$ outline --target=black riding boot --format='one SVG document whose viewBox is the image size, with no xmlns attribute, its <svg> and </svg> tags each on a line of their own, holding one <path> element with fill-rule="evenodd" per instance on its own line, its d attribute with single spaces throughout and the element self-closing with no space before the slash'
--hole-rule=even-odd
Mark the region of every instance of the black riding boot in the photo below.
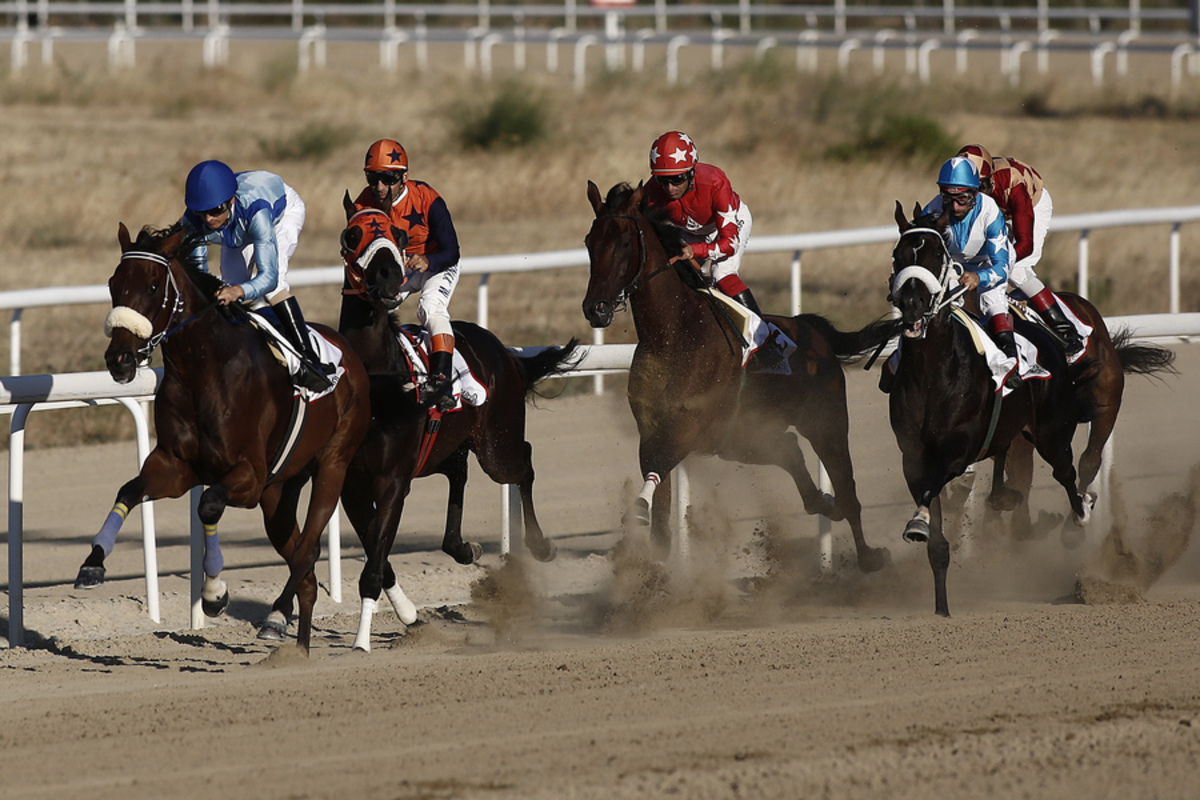
<svg viewBox="0 0 1200 800">
<path fill-rule="evenodd" d="M 1011 390 L 1015 390 L 1020 387 L 1023 381 L 1020 375 L 1020 366 L 1014 334 L 1013 330 L 1004 330 L 1000 331 L 992 331 L 992 337 L 1005 356 L 1014 360 L 1015 366 L 1005 379 L 1005 386 Z"/>
<path fill-rule="evenodd" d="M 335 368 L 321 361 L 308 336 L 305 321 L 297 301 L 293 296 L 284 301 L 272 306 L 281 327 L 281 331 L 296 350 L 300 358 L 301 364 L 295 376 L 296 383 L 314 392 L 320 392 L 329 389 L 332 383 L 329 377 Z"/>
<path fill-rule="evenodd" d="M 453 384 L 453 351 L 438 350 L 431 353 L 429 360 L 429 373 L 427 378 L 425 392 L 422 402 L 424 408 L 431 408 L 436 404 L 446 405 L 443 401 L 453 399 L 447 396 Z"/>
<path fill-rule="evenodd" d="M 1068 356 L 1073 356 L 1084 348 L 1084 344 L 1075 327 L 1068 319 L 1056 303 L 1052 303 L 1046 310 L 1038 312 L 1061 341 Z"/>
<path fill-rule="evenodd" d="M 774 340 L 774 335 L 773 331 L 755 353 L 755 358 L 761 366 L 768 368 L 776 367 L 783 359 L 783 353 Z M 749 288 L 748 288 L 732 298 L 766 321 L 756 301 Z"/>
</svg>

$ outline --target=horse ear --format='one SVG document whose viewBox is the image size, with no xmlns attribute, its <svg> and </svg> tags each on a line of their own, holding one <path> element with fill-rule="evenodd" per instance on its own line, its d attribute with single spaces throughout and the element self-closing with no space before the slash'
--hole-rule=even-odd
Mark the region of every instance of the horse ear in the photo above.
<svg viewBox="0 0 1200 800">
<path fill-rule="evenodd" d="M 409 237 L 406 231 L 395 226 L 391 226 L 392 236 L 401 250 L 405 249 L 409 242 Z"/>
<path fill-rule="evenodd" d="M 629 208 L 641 209 L 642 203 L 644 186 L 643 182 L 639 182 L 638 186 L 630 197 L 629 200 Z"/>
<path fill-rule="evenodd" d="M 944 231 L 949 223 L 950 217 L 950 209 L 947 207 L 943 209 L 941 214 L 937 219 L 935 225 L 939 231 Z"/>
<path fill-rule="evenodd" d="M 900 233 L 903 233 L 912 226 L 904 214 L 902 205 L 899 200 L 895 200 L 895 217 Z"/>
<path fill-rule="evenodd" d="M 340 238 L 340 244 L 345 254 L 353 254 L 357 247 L 361 242 L 363 234 L 362 229 L 357 227 L 349 227 L 344 230 Z"/>
<path fill-rule="evenodd" d="M 118 239 L 122 252 L 128 250 L 131 244 L 131 238 L 128 230 L 124 223 L 120 221 L 118 232 Z"/>
<path fill-rule="evenodd" d="M 588 182 L 587 196 L 597 216 L 603 204 L 603 201 L 598 188 L 596 184 L 590 180 Z"/>
<path fill-rule="evenodd" d="M 355 214 L 357 210 L 354 205 L 347 190 L 344 192 L 343 205 L 347 222 Z"/>
<path fill-rule="evenodd" d="M 914 202 L 914 210 L 912 219 L 914 223 L 921 215 L 922 210 L 919 202 Z"/>
</svg>

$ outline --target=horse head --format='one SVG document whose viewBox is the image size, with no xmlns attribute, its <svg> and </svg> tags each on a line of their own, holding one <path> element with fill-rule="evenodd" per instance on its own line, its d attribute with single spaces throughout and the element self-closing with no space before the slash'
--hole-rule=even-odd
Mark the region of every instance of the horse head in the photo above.
<svg viewBox="0 0 1200 800">
<path fill-rule="evenodd" d="M 643 225 L 647 221 L 640 210 L 643 194 L 642 185 L 634 188 L 625 183 L 617 184 L 610 189 L 606 198 L 602 199 L 597 186 L 589 180 L 587 195 L 597 217 L 584 241 L 589 254 L 590 270 L 589 283 L 582 306 L 584 316 L 593 328 L 605 328 L 611 323 L 616 312 L 624 308 L 626 299 L 645 272 L 649 255 Z"/>
<path fill-rule="evenodd" d="M 904 336 L 908 338 L 921 338 L 925 336 L 929 319 L 948 303 L 944 300 L 947 289 L 957 276 L 944 238 L 948 220 L 948 212 L 943 212 L 940 217 L 922 216 L 920 206 L 916 204 L 911 223 L 905 216 L 901 205 L 897 200 L 895 214 L 900 236 L 892 254 L 892 273 L 889 299 L 900 312 Z"/>
<path fill-rule="evenodd" d="M 105 353 L 106 366 L 116 382 L 123 384 L 130 382 L 135 375 L 138 363 L 146 359 L 183 314 L 187 299 L 171 267 L 177 252 L 184 243 L 184 231 L 177 225 L 164 230 L 142 229 L 135 242 L 122 222 L 117 233 L 122 253 L 120 261 L 108 284 L 113 307 L 105 321 L 105 334 L 112 339 Z"/>
<path fill-rule="evenodd" d="M 341 236 L 341 245 L 348 283 L 359 295 L 377 302 L 387 310 L 397 308 L 407 295 L 405 287 L 408 277 L 405 267 L 404 249 L 408 242 L 407 232 L 393 225 L 387 214 L 374 208 L 351 212 L 352 206 L 348 210 L 348 224 Z"/>
</svg>

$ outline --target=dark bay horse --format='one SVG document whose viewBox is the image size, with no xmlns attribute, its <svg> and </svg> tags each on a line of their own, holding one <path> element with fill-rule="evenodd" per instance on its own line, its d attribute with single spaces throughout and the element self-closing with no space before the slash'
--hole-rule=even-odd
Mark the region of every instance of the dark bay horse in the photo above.
<svg viewBox="0 0 1200 800">
<path fill-rule="evenodd" d="M 1072 370 L 1082 406 L 1090 412 L 1087 442 L 1078 462 L 1077 488 L 1090 506 L 1096 502 L 1096 493 L 1090 489 L 1101 467 L 1104 447 L 1113 432 L 1122 402 L 1126 374 L 1157 375 L 1173 372 L 1174 353 L 1165 348 L 1131 341 L 1132 333 L 1126 328 L 1112 334 L 1096 307 L 1080 295 L 1068 292 L 1055 292 L 1081 321 L 1092 328 L 1084 355 Z M 1005 471 L 1006 485 L 1001 486 L 994 479 L 989 504 L 996 510 L 1015 509 L 1012 532 L 1019 537 L 1033 536 L 1033 528 L 1027 502 L 1033 479 L 1033 447 L 1023 436 L 1015 440 L 1006 460 L 999 456 L 995 459 L 994 469 Z M 1064 540 L 1068 545 L 1077 541 L 1072 537 Z"/>
<path fill-rule="evenodd" d="M 534 471 L 531 445 L 525 440 L 526 402 L 540 380 L 568 371 L 576 361 L 574 340 L 565 346 L 548 348 L 530 356 L 515 356 L 490 331 L 468 322 L 454 321 L 455 349 L 462 354 L 471 374 L 488 388 L 487 402 L 441 414 L 424 409 L 419 402 L 412 368 L 397 337 L 403 335 L 389 312 L 397 307 L 405 273 L 397 248 L 375 248 L 367 265 L 346 264 L 359 271 L 355 282 L 364 288 L 364 296 L 353 299 L 364 305 L 352 314 L 343 313 L 342 331 L 370 371 L 373 416 L 368 436 L 350 465 L 342 495 L 343 506 L 368 555 L 359 583 L 362 610 L 355 648 L 370 651 L 370 624 L 382 589 L 391 598 L 397 580 L 388 560 L 413 478 L 444 474 L 449 482 L 448 510 L 442 549 L 462 564 L 474 563 L 482 552 L 480 544 L 462 539 L 463 498 L 467 479 L 468 453 L 474 452 L 481 468 L 497 484 L 517 484 L 524 518 L 524 544 L 538 561 L 551 561 L 556 555 L 556 545 L 543 534 L 533 504 Z M 342 236 L 345 252 L 363 251 L 361 237 L 371 235 L 369 227 L 348 227 Z M 403 240 L 403 232 L 396 230 L 392 238 Z M 346 324 L 349 316 L 359 324 Z"/>
<path fill-rule="evenodd" d="M 618 183 L 603 199 L 595 183 L 588 182 L 588 196 L 596 217 L 585 240 L 590 259 L 590 279 L 581 310 L 593 327 L 607 327 L 627 300 L 639 338 L 630 370 L 628 398 L 640 434 L 639 461 L 644 484 L 633 508 L 635 519 L 651 526 L 651 539 L 660 558 L 669 553 L 670 473 L 689 453 L 712 454 L 741 463 L 778 465 L 792 476 L 807 512 L 849 521 L 862 571 L 880 570 L 891 558 L 886 548 L 870 548 L 864 539 L 848 441 L 849 421 L 843 360 L 871 350 L 894 334 L 894 322 L 875 323 L 855 333 L 838 332 L 827 320 L 813 314 L 768 318 L 798 345 L 789 362 L 790 374 L 770 374 L 742 368 L 742 344 L 711 296 L 695 291 L 682 277 L 694 268 L 669 263 L 680 251 L 678 232 L 649 218 L 641 211 L 642 189 Z M 809 474 L 800 445 L 788 429 L 793 426 L 810 443 L 831 477 L 835 498 L 820 491 Z"/>
<path fill-rule="evenodd" d="M 934 574 L 936 614 L 949 616 L 945 584 L 951 551 L 942 529 L 941 489 L 977 461 L 1006 453 L 1014 440 L 1024 432 L 1065 490 L 1077 523 L 1085 524 L 1089 510 L 1077 487 L 1071 442 L 1078 423 L 1095 415 L 1086 392 L 1078 392 L 1061 347 L 1047 328 L 1025 320 L 1015 319 L 1016 331 L 1036 345 L 1039 363 L 1050 371 L 1045 379 L 1027 380 L 1003 400 L 967 326 L 952 318 L 952 306 L 945 298 L 956 277 L 943 237 L 948 215 L 908 222 L 898 202 L 895 215 L 901 236 L 892 254 L 892 303 L 899 309 L 903 326 L 896 380 L 889 399 L 890 422 L 902 453 L 903 473 L 918 510 L 903 532 L 906 541 L 927 542 L 928 556 Z M 1002 481 L 1002 470 L 997 470 L 993 481 Z"/>
<path fill-rule="evenodd" d="M 287 583 L 270 616 L 286 624 L 294 596 L 299 598 L 298 646 L 308 652 L 317 584 L 314 568 L 319 553 L 321 533 L 335 509 L 346 470 L 370 423 L 369 382 L 366 371 L 345 340 L 330 328 L 313 326 L 342 351 L 344 372 L 331 392 L 307 403 L 307 416 L 288 455 L 283 456 L 296 398 L 288 370 L 274 359 L 262 334 L 249 324 L 241 307 L 220 308 L 212 299 L 221 282 L 214 276 L 185 267 L 175 255 L 187 247 L 179 226 L 157 232 L 143 230 L 134 243 L 123 223 L 117 232 L 123 256 L 109 283 L 113 307 L 107 324 L 112 340 L 104 355 L 109 372 L 118 383 L 129 383 L 142 360 L 161 347 L 165 371 L 153 407 L 158 441 L 137 476 L 120 488 L 115 504 L 77 578 L 76 586 L 92 586 L 104 581 L 104 560 L 128 511 L 143 501 L 180 496 L 194 486 L 206 485 L 197 512 L 205 527 L 205 607 L 210 612 L 223 608 L 229 596 L 219 576 L 222 564 L 215 529 L 226 507 L 261 508 L 268 538 L 290 567 Z M 312 491 L 302 530 L 296 515 L 302 489 L 312 479 Z"/>
</svg>

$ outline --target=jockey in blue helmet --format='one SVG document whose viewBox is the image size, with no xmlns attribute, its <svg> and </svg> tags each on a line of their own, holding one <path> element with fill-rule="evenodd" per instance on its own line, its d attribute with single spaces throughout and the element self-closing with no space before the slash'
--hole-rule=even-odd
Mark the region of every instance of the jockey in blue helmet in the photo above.
<svg viewBox="0 0 1200 800">
<path fill-rule="evenodd" d="M 185 183 L 185 205 L 187 209 L 179 223 L 189 232 L 194 248 L 184 259 L 200 270 L 207 271 L 208 243 L 221 243 L 221 276 L 224 283 L 215 296 L 221 306 L 240 301 L 258 310 L 270 304 L 278 326 L 300 357 L 301 365 L 295 377 L 298 383 L 317 393 L 330 388 L 333 366 L 323 363 L 309 337 L 303 315 L 287 281 L 287 267 L 305 220 L 305 206 L 299 195 L 278 176 L 265 171 L 235 172 L 221 161 L 211 160 L 198 163 L 190 172 Z"/>
</svg>

